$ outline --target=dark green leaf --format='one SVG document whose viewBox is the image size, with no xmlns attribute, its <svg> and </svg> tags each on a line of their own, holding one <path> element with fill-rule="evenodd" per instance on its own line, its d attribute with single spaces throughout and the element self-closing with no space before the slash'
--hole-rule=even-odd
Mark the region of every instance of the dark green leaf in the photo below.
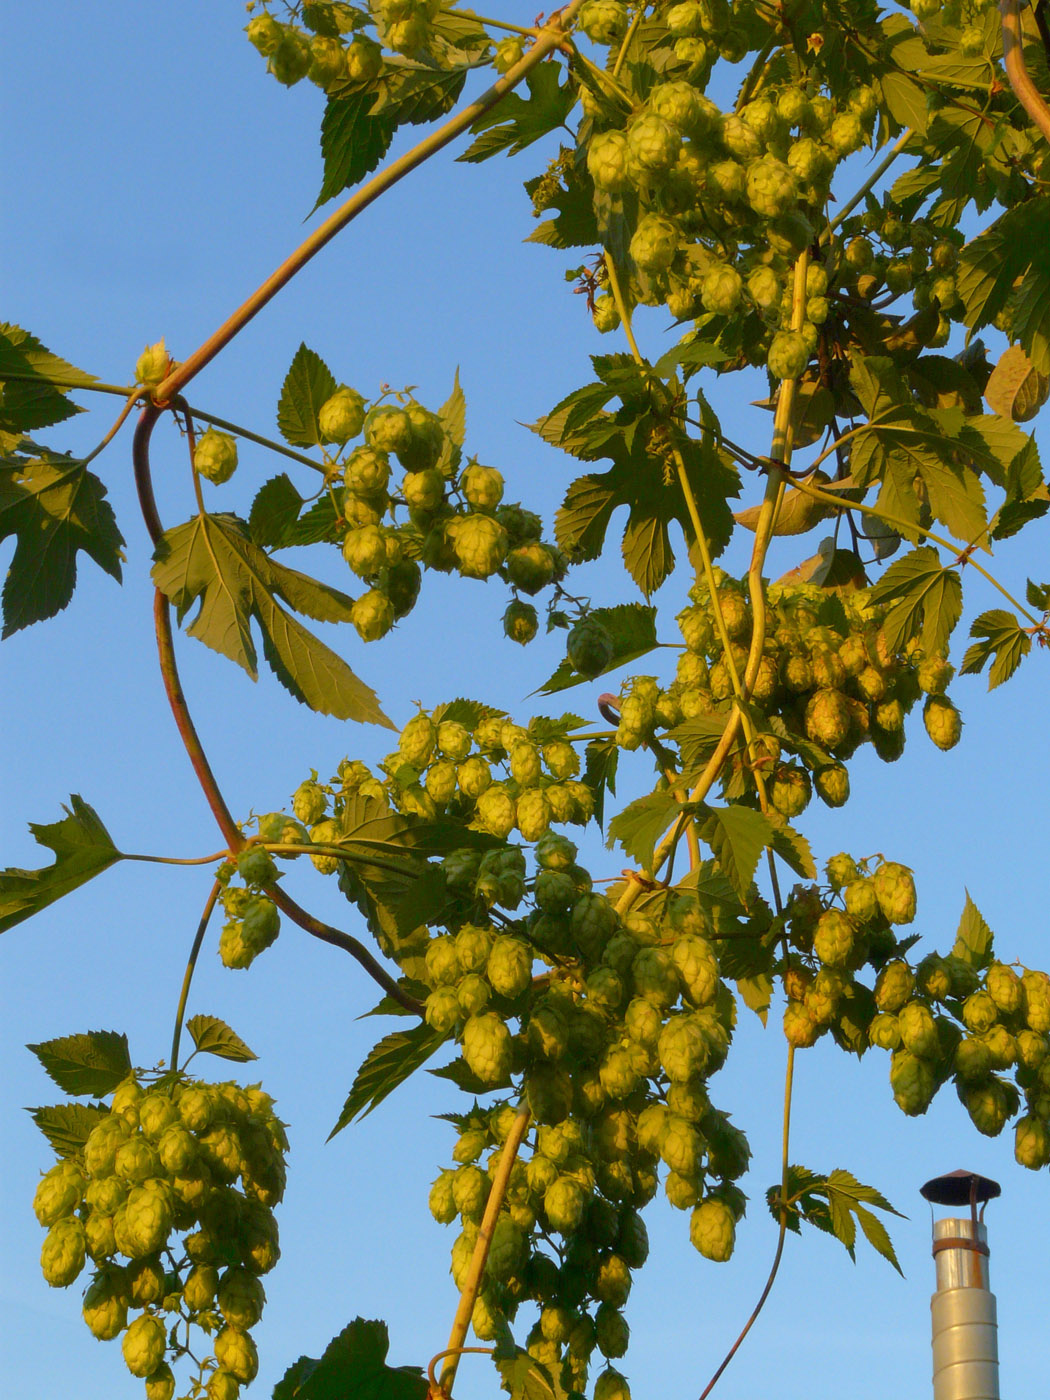
<svg viewBox="0 0 1050 1400">
<path fill-rule="evenodd" d="M 498 1084 L 489 1084 L 482 1081 L 470 1068 L 462 1057 L 457 1057 L 445 1066 L 427 1071 L 434 1076 L 452 1082 L 462 1091 L 476 1096 L 489 1093 L 496 1089 L 508 1087 L 511 1082 L 509 1074 L 505 1080 Z"/>
<path fill-rule="evenodd" d="M 78 552 L 84 551 L 105 571 L 120 582 L 123 541 L 102 482 L 77 459 L 43 449 L 35 455 L 6 457 L 0 467 L 0 540 L 12 535 L 16 537 L 15 551 L 3 587 L 4 637 L 34 622 L 50 618 L 67 606 L 75 588 Z"/>
<path fill-rule="evenodd" d="M 277 420 L 279 431 L 288 443 L 295 446 L 315 446 L 321 443 L 318 414 L 325 401 L 337 390 L 337 382 L 325 362 L 302 342 L 296 353 L 283 383 L 277 411 Z"/>
<path fill-rule="evenodd" d="M 83 410 L 67 398 L 68 390 L 73 387 L 87 387 L 97 382 L 96 377 L 81 371 L 47 350 L 36 337 L 14 325 L 0 323 L 0 384 L 4 385 L 0 399 L 0 444 L 6 439 L 15 441 L 26 433 L 61 422 Z"/>
<path fill-rule="evenodd" d="M 390 1368 L 385 1362 L 390 1345 L 386 1323 L 357 1318 L 332 1340 L 319 1360 L 301 1356 L 274 1391 L 274 1400 L 426 1400 L 427 1381 L 417 1367 Z"/>
<path fill-rule="evenodd" d="M 455 373 L 453 389 L 449 397 L 437 412 L 445 433 L 445 437 L 440 458 L 437 465 L 445 477 L 451 477 L 459 466 L 465 435 L 465 416 L 466 410 L 465 397 L 461 388 L 457 369 Z"/>
<path fill-rule="evenodd" d="M 427 123 L 450 111 L 462 91 L 467 72 L 463 68 L 444 70 L 404 66 L 400 71 L 391 64 L 370 113 L 372 118 L 392 121 L 395 125 Z"/>
<path fill-rule="evenodd" d="M 176 606 L 180 622 L 199 599 L 199 611 L 187 630 L 193 636 L 241 665 L 254 680 L 257 676 L 257 654 L 249 626 L 253 617 L 263 633 L 265 659 L 292 695 L 315 710 L 341 718 L 390 725 L 380 709 L 375 694 L 342 661 L 281 606 L 281 602 L 319 621 L 349 620 L 352 600 L 338 591 L 276 562 L 252 541 L 242 521 L 233 516 L 205 514 L 166 532 L 156 551 L 152 579 Z"/>
<path fill-rule="evenodd" d="M 54 824 L 30 824 L 29 829 L 38 843 L 54 851 L 56 859 L 51 866 L 32 871 L 12 867 L 0 872 L 0 932 L 5 931 L 72 891 L 122 858 L 94 810 L 77 795 L 73 795 L 65 818 Z"/>
<path fill-rule="evenodd" d="M 297 522 L 303 501 L 287 474 L 282 473 L 267 481 L 258 491 L 252 503 L 248 521 L 249 532 L 253 541 L 262 548 L 280 547 L 286 543 L 292 526 Z"/>
<path fill-rule="evenodd" d="M 1017 304 L 1010 329 L 1028 355 L 1035 370 L 1044 376 L 1050 374 L 1050 276 L 1041 260 L 1031 266 L 1017 292 Z"/>
<path fill-rule="evenodd" d="M 384 1037 L 369 1053 L 359 1070 L 336 1123 L 329 1136 L 329 1140 L 359 1116 L 366 1116 L 396 1088 L 427 1061 L 448 1038 L 436 1031 L 423 1021 L 406 1031 L 396 1031 Z"/>
<path fill-rule="evenodd" d="M 609 664 L 598 674 L 603 675 L 652 651 L 657 645 L 655 626 L 656 608 L 637 604 L 623 604 L 615 607 L 594 609 L 588 616 L 605 628 L 613 641 L 613 653 Z M 597 678 L 578 675 L 566 658 L 554 673 L 535 694 L 553 694 Z"/>
<path fill-rule="evenodd" d="M 574 89 L 568 84 L 564 87 L 559 86 L 560 66 L 554 59 L 539 64 L 527 74 L 525 81 L 530 95 L 526 99 L 517 92 L 510 92 L 471 127 L 476 139 L 457 159 L 464 162 L 479 163 L 504 150 L 511 154 L 515 154 L 564 123 L 576 100 Z"/>
<path fill-rule="evenodd" d="M 728 719 L 726 714 L 702 715 L 685 721 L 666 733 L 666 740 L 678 744 L 682 760 L 683 773 L 690 781 L 697 772 L 708 760 L 722 738 Z"/>
<path fill-rule="evenodd" d="M 110 1113 L 108 1107 L 101 1105 L 62 1104 L 55 1106 L 28 1109 L 33 1121 L 44 1135 L 57 1155 L 63 1158 L 75 1157 L 80 1153 L 92 1129 Z"/>
<path fill-rule="evenodd" d="M 1044 195 L 1021 204 L 1007 211 L 986 231 L 966 245 L 962 250 L 956 279 L 957 291 L 965 306 L 965 324 L 973 330 L 992 321 L 1005 306 L 1016 281 L 1030 264 L 1034 249 L 1045 247 L 1050 239 L 1050 199 Z"/>
<path fill-rule="evenodd" d="M 1033 438 L 1026 438 L 1023 445 L 1009 461 L 1005 480 L 1006 498 L 995 516 L 990 534 L 992 539 L 999 540 L 1011 537 L 1031 521 L 1044 515 L 1050 507 L 1050 495 L 1044 482 L 1038 450 Z M 1009 425 L 1016 431 L 1016 425 Z"/>
<path fill-rule="evenodd" d="M 883 623 L 888 647 L 900 652 L 911 638 L 921 634 L 923 648 L 929 653 L 946 653 L 950 636 L 961 614 L 962 588 L 958 573 L 941 566 L 936 550 L 928 546 L 921 546 L 890 566 L 871 594 L 872 602 L 892 604 Z"/>
<path fill-rule="evenodd" d="M 615 797 L 615 783 L 620 749 L 614 738 L 600 740 L 593 740 L 587 746 L 585 753 L 585 768 L 583 780 L 594 794 L 594 815 L 599 827 L 603 827 L 606 792 Z"/>
<path fill-rule="evenodd" d="M 700 369 L 707 367 L 715 367 L 726 362 L 730 357 L 727 351 L 715 343 L 695 338 L 691 339 L 687 338 L 660 357 L 653 368 L 653 372 L 661 379 L 667 379 L 675 370 L 680 369 L 687 371 L 686 378 Z"/>
<path fill-rule="evenodd" d="M 369 115 L 376 99 L 374 91 L 360 91 L 343 96 L 329 96 L 322 120 L 321 131 L 321 151 L 324 163 L 324 177 L 314 210 L 344 190 L 356 184 L 376 167 L 389 148 L 396 125 L 396 118 L 388 113 L 380 117 Z"/>
<path fill-rule="evenodd" d="M 786 823 L 774 828 L 771 844 L 773 849 L 795 873 L 804 879 L 815 880 L 817 876 L 817 870 L 807 838 Z"/>
<path fill-rule="evenodd" d="M 994 935 L 967 891 L 966 900 L 952 951 L 953 956 L 960 958 L 978 971 L 982 971 L 990 965 L 993 955 L 993 941 Z"/>
<path fill-rule="evenodd" d="M 493 1359 L 501 1378 L 501 1387 L 514 1400 L 569 1400 L 569 1396 L 561 1382 L 548 1367 L 537 1361 L 524 1350 L 517 1350 L 513 1356 L 505 1357 L 498 1355 Z"/>
<path fill-rule="evenodd" d="M 610 849 L 617 841 L 625 852 L 637 861 L 644 870 L 651 870 L 655 845 L 681 809 L 679 801 L 670 790 L 660 789 L 630 803 L 609 821 L 607 845 Z"/>
<path fill-rule="evenodd" d="M 989 674 L 989 691 L 1010 678 L 1031 648 L 1031 639 L 1014 615 L 1003 609 L 993 609 L 982 614 L 972 623 L 970 635 L 981 639 L 967 648 L 961 668 L 961 674 L 978 674 L 990 659 L 994 658 Z"/>
<path fill-rule="evenodd" d="M 773 840 L 773 828 L 768 819 L 759 812 L 734 804 L 724 808 L 711 808 L 700 830 L 701 838 L 710 846 L 722 871 L 740 898 L 747 900 L 761 852 Z"/>
<path fill-rule="evenodd" d="M 903 1278 L 903 1273 L 887 1230 L 882 1221 L 870 1211 L 857 1204 L 854 1208 L 857 1219 L 866 1238 L 873 1248 L 893 1266 Z"/>
<path fill-rule="evenodd" d="M 568 178 L 567 188 L 560 184 L 544 203 L 544 209 L 554 208 L 559 211 L 555 217 L 544 221 L 529 235 L 526 241 L 557 248 L 592 247 L 600 241 L 594 211 L 594 192 L 590 182 L 579 178 Z M 526 191 L 531 195 L 543 176 L 533 181 L 526 182 Z"/>
<path fill-rule="evenodd" d="M 71 1095 L 100 1096 L 111 1093 L 132 1071 L 126 1035 L 108 1031 L 99 1031 L 71 1035 L 36 1044 L 30 1044 L 26 1047 L 35 1054 L 50 1077 L 63 1091 Z"/>
<path fill-rule="evenodd" d="M 198 1052 L 211 1054 L 224 1059 L 240 1063 L 247 1062 L 258 1058 L 240 1037 L 222 1020 L 210 1015 L 199 1014 L 187 1020 L 186 1027 Z"/>
</svg>

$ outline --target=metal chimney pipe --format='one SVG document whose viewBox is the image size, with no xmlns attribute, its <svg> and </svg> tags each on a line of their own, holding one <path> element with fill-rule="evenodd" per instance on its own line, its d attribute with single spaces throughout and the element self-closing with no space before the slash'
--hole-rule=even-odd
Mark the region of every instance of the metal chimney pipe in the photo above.
<svg viewBox="0 0 1050 1400">
<path fill-rule="evenodd" d="M 937 1289 L 931 1298 L 934 1400 L 999 1400 L 996 1302 L 989 1283 L 989 1253 L 983 1217 L 986 1202 L 1000 1194 L 999 1184 L 973 1173 L 957 1171 L 927 1182 L 920 1192 L 932 1204 L 968 1207 L 968 1215 L 943 1218 L 933 1223 L 933 1244 Z"/>
</svg>

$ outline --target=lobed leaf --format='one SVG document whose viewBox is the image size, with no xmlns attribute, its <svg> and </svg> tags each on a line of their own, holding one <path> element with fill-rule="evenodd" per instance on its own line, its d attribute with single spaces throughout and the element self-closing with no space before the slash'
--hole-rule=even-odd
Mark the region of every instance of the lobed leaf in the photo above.
<svg viewBox="0 0 1050 1400">
<path fill-rule="evenodd" d="M 30 830 L 36 841 L 54 851 L 56 859 L 51 866 L 31 871 L 12 867 L 0 872 L 0 932 L 5 931 L 72 891 L 122 858 L 94 810 L 77 795 L 72 795 L 66 817 L 59 822 L 45 825 L 30 823 Z"/>
<path fill-rule="evenodd" d="M 96 1031 L 67 1036 L 36 1044 L 30 1044 L 26 1047 L 36 1055 L 48 1075 L 65 1092 L 71 1095 L 102 1096 L 110 1093 L 131 1073 L 132 1068 L 126 1035 L 109 1031 Z"/>
<path fill-rule="evenodd" d="M 437 1051 L 447 1038 L 424 1022 L 420 1022 L 407 1031 L 395 1031 L 386 1036 L 371 1050 L 358 1071 L 335 1125 L 329 1135 L 328 1141 L 358 1117 L 366 1116 Z"/>
</svg>

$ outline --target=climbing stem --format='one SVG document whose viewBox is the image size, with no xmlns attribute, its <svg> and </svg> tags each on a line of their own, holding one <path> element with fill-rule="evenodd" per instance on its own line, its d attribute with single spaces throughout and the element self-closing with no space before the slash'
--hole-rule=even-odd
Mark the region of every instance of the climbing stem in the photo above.
<svg viewBox="0 0 1050 1400">
<path fill-rule="evenodd" d="M 530 1110 L 522 1104 L 514 1121 L 502 1152 L 486 1205 L 478 1236 L 463 1285 L 447 1348 L 448 1359 L 442 1370 L 439 1388 L 444 1396 L 449 1397 L 454 1383 L 459 1357 L 469 1326 L 488 1256 L 494 1230 L 505 1198 L 514 1161 L 530 1122 Z"/>
<path fill-rule="evenodd" d="M 783 1253 L 787 1227 L 787 1188 L 790 1120 L 795 1046 L 789 1044 L 786 1072 L 782 1143 L 782 1172 L 779 1211 L 780 1215 L 777 1244 L 770 1272 L 757 1302 L 742 1330 L 723 1360 L 700 1395 L 699 1400 L 705 1400 L 719 1380 L 745 1339 L 765 1304 L 778 1273 Z"/>
<path fill-rule="evenodd" d="M 1004 64 L 1012 89 L 1031 119 L 1039 129 L 1046 140 L 1050 142 L 1050 110 L 1032 81 L 1025 64 L 1021 29 L 1019 0 L 1000 0 Z"/>
<path fill-rule="evenodd" d="M 640 365 L 646 364 L 644 358 L 641 354 L 633 332 L 630 311 L 626 303 L 613 258 L 607 250 L 604 256 L 604 260 L 614 301 L 630 348 L 635 361 Z"/>
<path fill-rule="evenodd" d="M 820 243 L 827 241 L 836 228 L 840 226 L 869 192 L 897 158 L 914 134 L 913 128 L 906 127 L 887 154 L 853 196 L 827 225 L 820 237 Z"/>
<path fill-rule="evenodd" d="M 182 1028 L 191 984 L 198 957 L 203 940 L 222 887 L 217 879 L 213 884 L 203 909 L 191 947 L 185 971 L 175 1018 L 170 1063 L 171 1071 L 177 1071 Z"/>
<path fill-rule="evenodd" d="M 555 13 L 538 32 L 536 40 L 522 59 L 472 103 L 468 104 L 404 155 L 391 162 L 352 195 L 293 251 L 286 260 L 246 299 L 188 359 L 177 365 L 153 393 L 156 403 L 168 402 L 241 331 L 246 324 L 329 242 L 383 193 L 463 133 L 481 116 L 494 107 L 526 77 L 528 73 L 560 45 L 583 0 L 571 0 L 565 8 Z"/>
</svg>

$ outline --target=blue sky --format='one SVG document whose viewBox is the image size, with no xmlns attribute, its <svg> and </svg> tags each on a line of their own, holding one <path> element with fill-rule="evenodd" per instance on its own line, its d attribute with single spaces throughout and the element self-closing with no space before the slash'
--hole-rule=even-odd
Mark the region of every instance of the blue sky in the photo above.
<svg viewBox="0 0 1050 1400">
<path fill-rule="evenodd" d="M 280 90 L 242 36 L 242 8 L 211 3 L 58 3 L 47 14 L 21 6 L 5 16 L 6 173 L 1 314 L 104 380 L 127 382 L 142 345 L 161 337 L 183 358 L 299 241 L 320 180 L 317 89 Z M 270 433 L 281 380 L 301 339 L 363 393 L 408 383 L 433 408 L 446 397 L 457 365 L 468 398 L 468 449 L 506 473 L 510 495 L 551 517 L 574 467 L 522 427 L 588 377 L 587 354 L 622 346 L 599 338 L 560 274 L 574 260 L 521 241 L 532 225 L 521 182 L 542 167 L 533 154 L 476 168 L 442 155 L 371 209 L 291 285 L 192 386 L 192 403 Z M 249 975 L 227 972 L 206 944 L 190 1007 L 226 1018 L 260 1055 L 247 1078 L 261 1077 L 291 1126 L 290 1187 L 281 1214 L 283 1260 L 268 1281 L 257 1395 L 358 1313 L 389 1321 L 394 1363 L 423 1363 L 444 1346 L 456 1302 L 446 1259 L 451 1237 L 427 1215 L 426 1188 L 452 1147 L 452 1130 L 431 1116 L 457 1107 L 455 1091 L 425 1075 L 326 1147 L 324 1140 L 380 1023 L 356 1020 L 376 996 L 351 960 L 289 928 Z M 891 1101 L 884 1055 L 851 1062 L 824 1042 L 799 1057 L 792 1158 L 819 1171 L 842 1165 L 880 1188 L 911 1219 L 893 1223 L 905 1281 L 861 1245 L 857 1266 L 827 1237 L 791 1239 L 772 1301 L 717 1392 L 729 1400 L 771 1391 L 783 1400 L 929 1393 L 929 1216 L 917 1188 L 930 1176 L 964 1165 L 1002 1181 L 1003 1199 L 988 1209 L 1005 1394 L 1050 1364 L 1033 1243 L 1050 1228 L 1048 1180 L 1014 1167 L 1010 1137 L 979 1139 L 949 1088 L 920 1121 L 905 1120 Z M 184 960 L 210 877 L 206 870 L 121 866 L 0 942 L 0 1133 L 4 1146 L 0 1191 L 0 1368 L 13 1394 L 99 1400 L 142 1394 L 113 1344 L 96 1344 L 79 1318 L 79 1289 L 49 1290 L 37 1269 L 41 1235 L 29 1203 L 49 1151 L 22 1108 L 59 1098 L 24 1044 L 91 1027 L 127 1031 L 135 1060 L 148 1065 L 166 1054 Z M 92 802 L 123 849 L 169 855 L 200 855 L 220 845 L 163 703 L 153 648 L 148 542 L 132 497 L 127 431 L 98 462 L 128 543 L 123 588 L 87 564 L 69 610 L 4 642 L 1 865 L 39 865 L 26 822 L 54 820 L 72 791 Z M 927 743 L 917 714 L 904 760 L 887 768 L 867 750 L 853 763 L 853 799 L 841 813 L 809 809 L 803 824 L 817 854 L 882 852 L 915 867 L 924 946 L 948 951 L 967 888 L 995 930 L 1002 957 L 1045 966 L 1045 657 L 1033 655 L 1010 686 L 987 696 L 983 679 L 963 679 L 952 689 L 967 722 L 961 746 L 944 756 Z M 633 1344 L 625 1365 L 637 1400 L 696 1396 L 758 1297 L 776 1239 L 761 1196 L 778 1175 L 784 1039 L 745 1012 L 731 1060 L 714 1083 L 716 1099 L 750 1135 L 749 1212 L 731 1265 L 708 1265 L 688 1245 L 688 1219 L 656 1200 L 647 1212 L 654 1249 L 627 1305 Z M 504 588 L 435 577 L 416 611 L 378 647 L 341 633 L 328 634 L 402 724 L 414 708 L 466 693 L 527 716 L 538 708 L 527 696 L 559 661 L 557 640 L 522 650 L 500 640 Z M 183 641 L 178 648 L 186 692 L 236 814 L 279 808 L 312 767 L 326 775 L 345 754 L 377 759 L 390 739 L 306 712 L 266 675 L 256 684 L 201 646 Z M 162 425 L 153 450 L 161 515 L 172 524 L 192 512 L 180 442 Z M 759 379 L 741 389 L 705 383 L 732 436 L 762 450 L 769 420 L 746 406 L 763 391 Z M 313 911 L 353 930 L 357 916 L 320 875 L 294 866 L 286 886 Z M 1017 592 L 1046 560 L 1045 522 L 997 552 L 997 567 Z M 245 510 L 257 485 L 286 464 L 248 447 L 222 505 Z M 577 586 L 607 603 L 633 600 L 633 586 L 614 558 L 577 575 Z M 100 438 L 117 403 L 106 399 L 51 440 L 83 450 Z M 464 1361 L 457 1390 L 464 1400 L 493 1393 L 486 1361 Z M 656 315 L 639 319 L 643 349 L 655 356 L 671 339 Z M 597 874 L 620 868 L 591 831 L 582 852 Z M 991 592 L 968 579 L 968 614 L 996 605 Z M 679 575 L 659 596 L 672 615 L 688 581 Z M 798 561 L 798 544 L 779 544 L 771 575 Z M 603 683 L 574 692 L 571 704 L 588 714 Z M 646 781 L 636 756 L 626 787 Z"/>
</svg>

